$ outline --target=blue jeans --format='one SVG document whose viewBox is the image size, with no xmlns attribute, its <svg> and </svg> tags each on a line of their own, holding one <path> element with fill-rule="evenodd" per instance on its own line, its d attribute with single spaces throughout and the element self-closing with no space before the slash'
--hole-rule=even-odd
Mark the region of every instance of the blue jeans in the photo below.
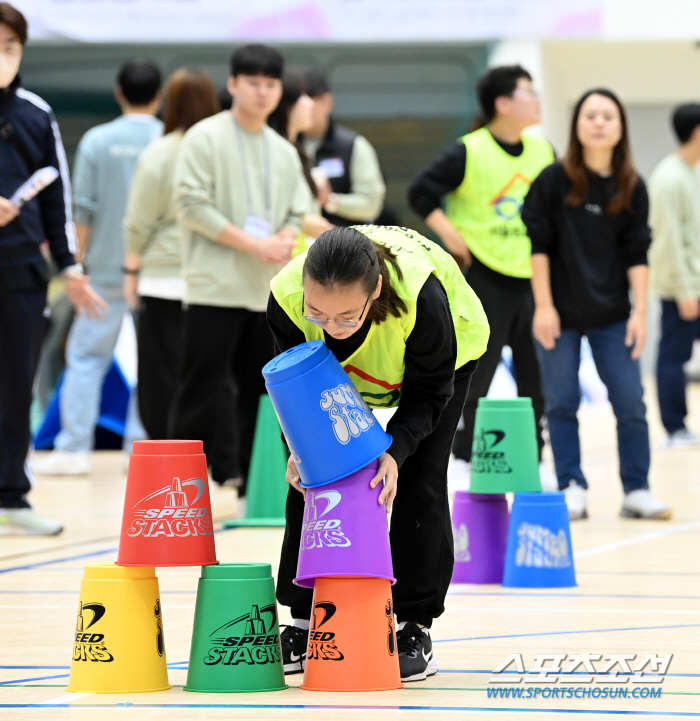
<svg viewBox="0 0 700 721">
<path fill-rule="evenodd" d="M 680 318 L 676 301 L 662 299 L 661 338 L 659 344 L 656 373 L 657 379 L 657 390 L 661 419 L 665 429 L 670 434 L 685 427 L 685 418 L 687 414 L 686 397 L 686 380 L 683 366 L 691 357 L 694 340 L 700 336 L 700 318 L 692 321 L 685 321 Z"/>
<path fill-rule="evenodd" d="M 90 320 L 86 316 L 76 317 L 69 333 L 66 350 L 66 368 L 60 398 L 61 431 L 56 437 L 54 445 L 56 449 L 71 451 L 89 451 L 93 447 L 95 427 L 98 419 L 103 381 L 111 365 L 122 321 L 128 309 L 121 286 L 93 286 L 109 306 L 100 320 Z M 129 404 L 126 426 L 124 448 L 130 451 L 130 442 L 135 438 L 145 438 L 134 403 L 136 394 L 132 392 Z"/>
<path fill-rule="evenodd" d="M 609 398 L 617 420 L 618 447 L 621 479 L 625 493 L 648 488 L 648 474 L 650 462 L 650 448 L 639 362 L 631 358 L 631 349 L 625 346 L 626 320 L 604 328 L 586 331 L 598 372 L 608 391 Z M 541 367 L 546 415 L 560 490 L 566 488 L 572 480 L 587 489 L 587 484 L 581 469 L 581 460 L 577 413 L 580 401 L 580 392 L 578 374 L 582 333 L 572 330 L 563 330 L 553 350 L 547 352 L 538 341 L 536 347 Z"/>
</svg>

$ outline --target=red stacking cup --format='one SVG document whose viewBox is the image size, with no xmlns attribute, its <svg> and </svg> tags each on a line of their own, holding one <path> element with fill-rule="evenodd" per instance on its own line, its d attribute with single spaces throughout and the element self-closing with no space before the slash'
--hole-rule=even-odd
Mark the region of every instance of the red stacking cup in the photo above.
<svg viewBox="0 0 700 721">
<path fill-rule="evenodd" d="M 151 567 L 212 565 L 217 563 L 215 552 L 211 506 L 208 484 L 207 467 L 202 441 L 176 440 L 135 441 L 130 459 L 117 564 L 125 566 L 147 566 Z"/>
</svg>

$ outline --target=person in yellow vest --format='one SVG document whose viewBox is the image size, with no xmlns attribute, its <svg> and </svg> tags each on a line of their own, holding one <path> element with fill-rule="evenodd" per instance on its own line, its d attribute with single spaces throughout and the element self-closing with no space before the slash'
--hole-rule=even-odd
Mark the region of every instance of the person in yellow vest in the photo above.
<svg viewBox="0 0 700 721">
<path fill-rule="evenodd" d="M 453 451 L 455 458 L 451 471 L 457 481 L 467 481 L 478 398 L 486 396 L 506 345 L 510 346 L 513 356 L 513 369 L 519 396 L 532 397 L 537 423 L 539 448 L 543 447 L 542 422 L 544 407 L 539 368 L 532 337 L 534 304 L 531 287 L 530 242 L 520 216 L 524 197 L 541 170 L 556 160 L 551 145 L 543 137 L 522 133 L 526 128 L 540 122 L 540 103 L 529 73 L 519 65 L 493 67 L 478 81 L 477 90 L 484 127 L 462 137 L 413 181 L 408 192 L 409 203 L 423 218 L 468 275 L 469 283 L 483 304 L 491 329 L 488 348 L 473 376 L 470 392 L 464 411 L 464 425 L 456 434 Z M 442 204 L 444 197 L 447 201 L 445 211 Z"/>
<path fill-rule="evenodd" d="M 392 513 L 390 535 L 394 571 L 397 581 L 392 594 L 397 617 L 399 660 L 403 682 L 422 680 L 438 671 L 429 632 L 433 619 L 441 615 L 453 571 L 454 552 L 447 491 L 447 470 L 452 442 L 477 360 L 486 349 L 489 330 L 483 307 L 452 260 L 438 245 L 405 228 L 368 225 L 336 228 L 322 233 L 310 249 L 291 262 L 273 279 L 266 316 L 280 353 L 305 341 L 321 339 L 333 352 L 371 408 L 397 408 L 387 427 L 393 443 L 379 459 L 379 470 L 370 485 L 385 484 L 379 499 Z M 296 467 L 291 457 L 286 474 L 290 487 L 286 508 L 286 523 L 277 588 L 278 602 L 291 608 L 294 625 L 286 627 L 281 637 L 285 673 L 301 672 L 304 667 L 313 591 L 293 585 L 301 537 L 304 503 Z"/>
</svg>

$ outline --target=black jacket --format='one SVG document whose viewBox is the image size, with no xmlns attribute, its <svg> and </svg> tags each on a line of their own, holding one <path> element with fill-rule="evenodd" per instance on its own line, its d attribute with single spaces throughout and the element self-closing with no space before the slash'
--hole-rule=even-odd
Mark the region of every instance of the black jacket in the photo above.
<svg viewBox="0 0 700 721">
<path fill-rule="evenodd" d="M 572 208 L 564 202 L 573 186 L 561 164 L 556 163 L 544 169 L 534 182 L 524 202 L 522 217 L 532 243 L 532 254 L 547 254 L 550 259 L 551 285 L 554 304 L 560 316 L 562 328 L 583 331 L 608 326 L 626 319 L 630 313 L 628 269 L 634 266 L 647 264 L 647 253 L 651 240 L 651 232 L 647 222 L 649 198 L 643 180 L 639 178 L 633 192 L 629 208 L 613 216 L 607 213 L 607 203 L 617 190 L 615 180 L 590 173 L 588 193 L 581 205 Z"/>
<path fill-rule="evenodd" d="M 0 227 L 0 281 L 5 284 L 22 275 L 30 267 L 38 268 L 41 274 L 48 272 L 39 246 L 44 240 L 48 240 L 52 256 L 61 269 L 74 263 L 73 251 L 76 247 L 75 234 L 71 217 L 70 183 L 66 158 L 57 123 L 50 108 L 41 98 L 21 88 L 18 77 L 9 87 L 0 91 L 0 123 L 6 136 L 12 132 L 14 141 L 0 135 L 0 196 L 8 198 L 39 168 L 51 166 L 59 170 L 59 177 L 32 200 L 23 206 L 19 215 L 5 227 Z M 16 148 L 21 144 L 23 153 Z"/>
</svg>

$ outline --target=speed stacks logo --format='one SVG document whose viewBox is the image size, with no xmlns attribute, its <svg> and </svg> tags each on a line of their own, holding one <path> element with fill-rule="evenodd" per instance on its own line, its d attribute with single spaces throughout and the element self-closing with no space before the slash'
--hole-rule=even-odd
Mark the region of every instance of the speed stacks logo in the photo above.
<svg viewBox="0 0 700 721">
<path fill-rule="evenodd" d="M 112 662 L 114 658 L 107 648 L 105 641 L 105 635 L 91 630 L 106 614 L 106 608 L 102 603 L 90 602 L 79 605 L 74 646 L 73 661 Z"/>
<path fill-rule="evenodd" d="M 213 533 L 209 508 L 196 506 L 205 491 L 205 481 L 200 478 L 194 478 L 183 481 L 176 477 L 170 484 L 141 499 L 133 506 L 133 520 L 127 532 L 129 537 L 156 537 L 161 536 L 172 537 L 205 536 Z"/>
<path fill-rule="evenodd" d="M 262 607 L 252 604 L 251 611 L 228 622 L 211 633 L 210 637 L 212 645 L 204 659 L 204 663 L 210 666 L 220 664 L 234 666 L 241 664 L 252 666 L 280 662 L 281 658 L 279 635 L 271 632 L 277 625 L 277 613 L 275 603 Z"/>
</svg>

